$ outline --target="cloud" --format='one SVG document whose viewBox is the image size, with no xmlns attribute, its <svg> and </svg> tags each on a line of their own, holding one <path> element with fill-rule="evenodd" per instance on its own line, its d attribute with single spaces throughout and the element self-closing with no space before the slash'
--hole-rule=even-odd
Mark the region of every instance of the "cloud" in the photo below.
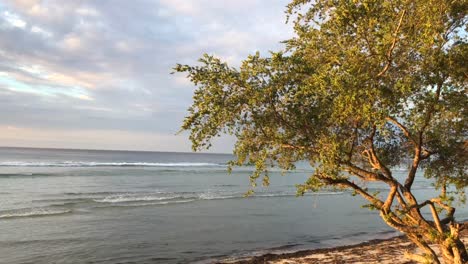
<svg viewBox="0 0 468 264">
<path fill-rule="evenodd" d="M 284 7 L 288 1 L 253 0 L 223 1 L 199 0 L 140 0 L 132 1 L 122 0 L 104 1 L 82 0 L 69 0 L 66 4 L 61 0 L 6 0 L 1 4 L 0 19 L 0 104 L 0 126 L 20 127 L 33 130 L 46 129 L 65 131 L 101 131 L 102 138 L 87 141 L 87 148 L 104 141 L 121 146 L 110 140 L 114 131 L 125 131 L 127 140 L 144 137 L 151 139 L 150 135 L 172 135 L 179 129 L 187 108 L 191 102 L 193 87 L 182 75 L 169 75 L 176 63 L 194 64 L 203 52 L 215 54 L 237 66 L 245 56 L 258 50 L 264 52 L 280 47 L 279 41 L 289 38 L 292 33 L 290 26 L 284 24 Z M 0 141 L 0 145 L 6 145 L 8 141 Z M 225 147 L 225 151 L 229 151 L 230 145 Z M 46 143 L 46 134 L 42 140 Z"/>
<path fill-rule="evenodd" d="M 11 26 L 13 27 L 17 27 L 23 29 L 26 27 L 26 22 L 18 17 L 18 16 L 7 11 L 4 11 L 2 15 L 3 15 L 5 22 L 6 22 Z"/>
</svg>

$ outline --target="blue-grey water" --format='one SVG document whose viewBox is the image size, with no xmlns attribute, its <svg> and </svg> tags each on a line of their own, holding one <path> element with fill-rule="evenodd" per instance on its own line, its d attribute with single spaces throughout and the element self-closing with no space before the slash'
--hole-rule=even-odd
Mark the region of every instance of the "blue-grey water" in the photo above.
<svg viewBox="0 0 468 264">
<path fill-rule="evenodd" d="M 232 155 L 149 152 L 0 148 L 0 263 L 208 263 L 215 260 L 240 257 L 264 252 L 326 247 L 360 242 L 370 239 L 395 235 L 379 218 L 376 213 L 360 208 L 364 201 L 357 197 L 352 197 L 349 192 L 324 192 L 295 197 L 295 184 L 304 182 L 313 170 L 305 164 L 299 164 L 296 171 L 282 175 L 279 170 L 271 174 L 271 186 L 267 188 L 259 187 L 253 197 L 243 198 L 243 194 L 249 189 L 248 175 L 251 168 L 236 168 L 230 176 L 226 170 L 226 162 L 231 159 Z M 415 187 L 417 196 L 426 197 L 431 193 L 430 183 L 419 177 Z M 457 211 L 458 218 L 468 219 L 468 209 L 463 207 Z M 405 171 L 401 170 L 397 172 L 404 176 Z"/>
</svg>

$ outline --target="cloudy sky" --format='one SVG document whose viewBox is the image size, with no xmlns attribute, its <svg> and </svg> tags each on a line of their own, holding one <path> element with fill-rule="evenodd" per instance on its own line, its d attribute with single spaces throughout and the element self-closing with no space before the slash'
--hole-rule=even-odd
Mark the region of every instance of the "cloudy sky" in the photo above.
<svg viewBox="0 0 468 264">
<path fill-rule="evenodd" d="M 145 150 L 166 151 L 191 151 L 186 134 L 176 135 L 191 99 L 194 88 L 182 75 L 170 75 L 171 69 L 176 63 L 194 64 L 203 52 L 218 55 L 236 66 L 248 54 L 257 51 L 265 52 L 280 48 L 279 42 L 292 36 L 291 25 L 285 25 L 284 8 L 288 1 L 282 0 L 0 0 L 0 146 Z M 233 139 L 225 138 L 216 142 L 213 152 L 230 152 Z"/>
</svg>

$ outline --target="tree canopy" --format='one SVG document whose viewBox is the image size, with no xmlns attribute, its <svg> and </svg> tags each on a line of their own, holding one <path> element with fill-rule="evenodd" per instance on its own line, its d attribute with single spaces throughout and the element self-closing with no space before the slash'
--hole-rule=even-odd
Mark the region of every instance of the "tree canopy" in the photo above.
<svg viewBox="0 0 468 264">
<path fill-rule="evenodd" d="M 438 261 L 428 243 L 447 243 L 447 223 L 455 229 L 453 197 L 465 198 L 464 189 L 468 186 L 467 165 L 468 67 L 467 18 L 468 2 L 463 0 L 294 0 L 287 7 L 287 18 L 294 27 L 295 37 L 285 41 L 283 50 L 262 56 L 258 53 L 248 56 L 239 68 L 231 67 L 217 57 L 205 54 L 197 66 L 177 65 L 174 70 L 187 73 L 191 82 L 197 86 L 189 112 L 183 124 L 183 129 L 190 130 L 194 150 L 207 148 L 214 137 L 226 133 L 237 136 L 234 152 L 238 159 L 232 165 L 255 164 L 256 169 L 251 178 L 253 185 L 261 177 L 265 185 L 269 184 L 268 169 L 272 166 L 279 166 L 285 170 L 293 169 L 296 161 L 308 160 L 315 170 L 307 182 L 297 187 L 299 193 L 332 187 L 352 189 L 369 201 L 371 207 L 379 210 L 382 217 L 389 225 L 405 233 L 428 254 L 424 257 Z M 418 201 L 411 190 L 418 171 L 434 181 L 435 187 L 441 191 L 439 196 L 427 201 Z M 446 246 L 443 257 L 454 262 L 468 260 L 466 249 Z M 363 182 L 378 181 L 388 185 L 389 191 L 385 196 L 368 192 Z M 408 166 L 407 177 L 401 182 L 393 176 L 392 170 L 403 164 Z M 419 211 L 424 206 L 430 207 L 433 214 L 433 220 L 426 220 Z M 438 219 L 440 210 L 445 210 L 446 218 Z"/>
</svg>

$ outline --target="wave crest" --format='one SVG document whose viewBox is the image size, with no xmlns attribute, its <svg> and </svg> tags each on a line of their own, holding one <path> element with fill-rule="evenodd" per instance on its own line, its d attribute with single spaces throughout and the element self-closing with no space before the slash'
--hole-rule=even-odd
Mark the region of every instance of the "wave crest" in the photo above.
<svg viewBox="0 0 468 264">
<path fill-rule="evenodd" d="M 73 212 L 72 211 L 68 209 L 61 209 L 39 208 L 32 208 L 30 209 L 24 209 L 14 210 L 6 212 L 0 212 L 0 219 L 18 218 L 27 217 L 36 217 L 45 216 L 58 215 L 65 214 Z"/>
<path fill-rule="evenodd" d="M 173 200 L 179 198 L 185 198 L 181 196 L 156 196 L 150 195 L 138 196 L 130 195 L 132 196 L 124 195 L 110 195 L 112 196 L 108 196 L 101 199 L 94 199 L 95 202 L 104 203 L 116 203 L 135 202 L 154 201 Z"/>
</svg>

